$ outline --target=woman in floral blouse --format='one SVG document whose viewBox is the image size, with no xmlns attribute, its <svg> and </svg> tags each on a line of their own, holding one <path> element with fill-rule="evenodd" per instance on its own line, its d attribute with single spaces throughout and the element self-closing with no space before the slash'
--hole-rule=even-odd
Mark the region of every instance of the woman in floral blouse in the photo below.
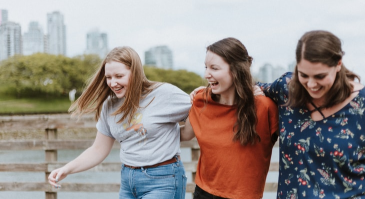
<svg viewBox="0 0 365 199">
<path fill-rule="evenodd" d="M 297 63 L 294 73 L 287 73 L 271 84 L 258 83 L 266 95 L 275 101 L 279 107 L 280 149 L 279 177 L 277 199 L 307 198 L 365 198 L 365 135 L 364 131 L 365 125 L 365 91 L 364 86 L 354 80 L 360 77 L 349 71 L 342 63 L 343 52 L 339 38 L 327 31 L 312 31 L 304 34 L 297 44 L 296 53 L 296 59 Z"/>
</svg>

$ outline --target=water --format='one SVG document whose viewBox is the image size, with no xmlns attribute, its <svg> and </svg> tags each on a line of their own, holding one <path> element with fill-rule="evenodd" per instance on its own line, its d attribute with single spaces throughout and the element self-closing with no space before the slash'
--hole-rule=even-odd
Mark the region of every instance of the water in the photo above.
<svg viewBox="0 0 365 199">
<path fill-rule="evenodd" d="M 120 172 L 90 172 L 87 171 L 70 175 L 62 181 L 64 182 L 95 183 L 120 183 Z M 39 163 L 44 162 L 45 156 L 43 151 L 0 151 L 0 163 L 22 163 L 26 162 L 31 163 Z M 45 176 L 44 172 L 0 172 L 0 182 L 44 182 Z M 93 199 L 118 198 L 118 193 L 108 193 L 64 192 L 60 191 L 58 194 L 58 199 Z M 44 199 L 45 196 L 44 192 L 11 192 L 7 191 L 5 192 L 0 192 L 0 199 Z M 67 162 L 78 156 L 83 150 L 58 150 L 58 162 Z M 119 150 L 112 150 L 108 157 L 103 162 L 119 162 Z M 182 148 L 181 158 L 183 162 L 187 162 L 191 161 L 191 154 L 189 148 Z M 278 176 L 278 172 L 269 172 L 267 178 L 267 182 L 277 182 Z M 279 158 L 279 153 L 278 148 L 273 148 L 272 162 L 278 162 Z M 275 198 L 276 193 L 272 192 L 264 192 L 264 199 L 270 199 Z M 192 176 L 191 172 L 186 172 L 188 178 L 186 182 L 191 183 L 192 181 Z M 185 199 L 191 199 L 193 194 L 187 193 Z"/>
</svg>

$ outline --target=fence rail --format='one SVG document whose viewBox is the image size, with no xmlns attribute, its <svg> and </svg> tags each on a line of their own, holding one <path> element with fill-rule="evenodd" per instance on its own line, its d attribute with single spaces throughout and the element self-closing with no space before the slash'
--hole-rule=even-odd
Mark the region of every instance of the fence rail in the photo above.
<svg viewBox="0 0 365 199">
<path fill-rule="evenodd" d="M 51 171 L 66 164 L 65 162 L 58 162 L 57 159 L 58 150 L 70 150 L 85 149 L 89 147 L 93 144 L 94 140 L 92 139 L 75 140 L 59 139 L 58 130 L 70 130 L 86 128 L 90 128 L 95 126 L 95 122 L 93 122 L 91 116 L 79 121 L 71 120 L 68 115 L 44 115 L 40 116 L 16 116 L 0 117 L 0 126 L 3 134 L 6 131 L 27 131 L 31 129 L 43 129 L 44 133 L 43 139 L 37 139 L 17 140 L 9 139 L 0 141 L 0 150 L 39 150 L 45 152 L 45 163 L 0 163 L 0 172 L 45 172 L 45 182 L 0 182 L 0 191 L 40 191 L 45 192 L 45 199 L 57 199 L 57 192 L 61 191 L 70 192 L 118 192 L 120 187 L 120 183 L 62 183 L 62 189 L 56 189 L 47 183 L 47 177 Z M 181 148 L 190 148 L 192 160 L 191 162 L 183 162 L 186 171 L 192 172 L 194 181 L 198 158 L 200 154 L 200 149 L 197 140 L 192 140 L 181 143 Z M 88 171 L 99 172 L 120 171 L 121 162 L 103 162 Z M 265 183 L 265 192 L 276 192 L 277 188 L 277 183 Z M 270 165 L 269 171 L 278 171 L 278 163 L 273 161 Z M 192 193 L 195 187 L 195 183 L 188 183 L 186 191 Z M 120 149 L 120 144 L 116 141 L 113 146 L 114 149 Z"/>
</svg>

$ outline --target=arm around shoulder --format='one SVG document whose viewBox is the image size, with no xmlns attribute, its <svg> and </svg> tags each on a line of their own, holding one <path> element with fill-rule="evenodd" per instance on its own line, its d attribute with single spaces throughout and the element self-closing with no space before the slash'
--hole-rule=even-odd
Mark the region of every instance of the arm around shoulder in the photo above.
<svg viewBox="0 0 365 199">
<path fill-rule="evenodd" d="M 268 105 L 269 123 L 270 129 L 272 134 L 280 135 L 279 134 L 279 114 L 278 107 L 270 98 L 266 97 L 266 98 Z"/>
<path fill-rule="evenodd" d="M 180 141 L 188 141 L 195 137 L 195 134 L 193 129 L 189 120 L 189 119 L 188 117 L 185 123 L 185 125 L 180 128 Z"/>
</svg>

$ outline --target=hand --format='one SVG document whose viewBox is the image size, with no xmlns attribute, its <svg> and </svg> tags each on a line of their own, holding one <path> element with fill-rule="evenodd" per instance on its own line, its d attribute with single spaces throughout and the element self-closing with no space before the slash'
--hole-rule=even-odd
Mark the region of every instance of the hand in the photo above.
<svg viewBox="0 0 365 199">
<path fill-rule="evenodd" d="M 68 173 L 64 167 L 62 167 L 58 169 L 52 171 L 48 177 L 48 180 L 50 184 L 56 188 L 61 188 L 61 185 L 57 183 L 65 178 L 68 174 L 66 173 Z"/>
<path fill-rule="evenodd" d="M 195 96 L 198 91 L 207 88 L 203 86 L 201 86 L 193 90 L 190 94 L 191 103 L 193 103 L 193 100 Z"/>
<path fill-rule="evenodd" d="M 265 96 L 264 92 L 263 92 L 259 86 L 255 85 L 253 88 L 254 92 L 254 96 L 262 95 Z"/>
</svg>

